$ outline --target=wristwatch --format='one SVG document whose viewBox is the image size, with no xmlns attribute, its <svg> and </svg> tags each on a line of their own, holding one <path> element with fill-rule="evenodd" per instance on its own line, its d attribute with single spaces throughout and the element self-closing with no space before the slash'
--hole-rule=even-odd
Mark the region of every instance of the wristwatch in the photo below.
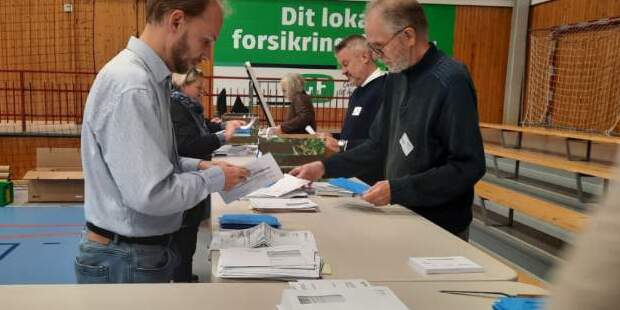
<svg viewBox="0 0 620 310">
<path fill-rule="evenodd" d="M 348 142 L 347 140 L 338 140 L 338 143 L 337 141 L 339 148 L 340 146 L 341 151 L 345 151 L 347 146 Z"/>
</svg>

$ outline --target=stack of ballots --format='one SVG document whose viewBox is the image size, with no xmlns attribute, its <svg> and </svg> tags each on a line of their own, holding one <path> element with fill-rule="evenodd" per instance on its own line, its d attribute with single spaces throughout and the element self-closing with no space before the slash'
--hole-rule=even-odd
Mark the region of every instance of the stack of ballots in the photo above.
<svg viewBox="0 0 620 310">
<path fill-rule="evenodd" d="M 375 286 L 370 285 L 366 280 L 354 279 L 356 280 L 302 280 L 290 283 L 291 289 L 285 289 L 282 294 L 281 302 L 277 307 L 278 310 L 328 310 L 342 310 L 346 309 L 357 310 L 373 310 L 377 309 L 388 310 L 403 310 L 408 309 L 396 295 L 387 287 Z"/>
<path fill-rule="evenodd" d="M 220 254 L 215 275 L 222 278 L 318 278 L 320 273 L 321 259 L 318 253 L 315 239 L 311 231 L 287 231 L 276 229 L 264 223 L 248 229 L 235 231 L 221 231 L 215 232 L 210 246 L 210 250 L 220 250 Z"/>
<path fill-rule="evenodd" d="M 253 210 L 261 212 L 316 212 L 318 209 L 318 204 L 309 199 L 292 199 L 274 198 L 269 199 L 250 199 L 250 206 Z"/>
</svg>

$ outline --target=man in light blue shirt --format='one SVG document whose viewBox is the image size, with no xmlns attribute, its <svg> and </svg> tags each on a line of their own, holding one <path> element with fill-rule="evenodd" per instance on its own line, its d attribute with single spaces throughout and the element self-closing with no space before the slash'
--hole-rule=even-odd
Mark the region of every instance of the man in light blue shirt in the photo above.
<svg viewBox="0 0 620 310">
<path fill-rule="evenodd" d="M 78 283 L 135 282 L 170 282 L 176 262 L 176 254 L 170 243 L 170 235 L 180 228 L 183 212 L 204 199 L 211 193 L 228 190 L 248 176 L 247 169 L 227 164 L 215 164 L 197 159 L 184 158 L 177 155 L 170 113 L 170 72 L 186 72 L 209 56 L 222 24 L 222 8 L 219 0 L 148 0 L 147 5 L 147 24 L 140 38 L 131 38 L 126 48 L 102 68 L 92 87 L 87 101 L 82 132 L 82 157 L 85 181 L 85 211 L 87 230 L 80 244 L 80 252 L 75 262 Z"/>
</svg>

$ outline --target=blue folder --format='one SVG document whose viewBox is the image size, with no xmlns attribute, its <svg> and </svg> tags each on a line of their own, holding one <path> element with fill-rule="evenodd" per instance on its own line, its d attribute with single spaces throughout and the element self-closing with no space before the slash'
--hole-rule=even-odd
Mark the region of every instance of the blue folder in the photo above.
<svg viewBox="0 0 620 310">
<path fill-rule="evenodd" d="M 495 302 L 493 306 L 493 310 L 542 310 L 544 307 L 544 299 L 540 298 L 511 297 L 505 297 L 499 299 Z"/>
<path fill-rule="evenodd" d="M 328 179 L 328 183 L 334 186 L 336 186 L 352 192 L 357 195 L 361 195 L 365 193 L 370 187 L 368 184 L 362 182 L 358 182 L 354 181 L 344 178 L 334 178 L 329 180 Z"/>
<path fill-rule="evenodd" d="M 220 227 L 224 229 L 244 229 L 252 227 L 257 225 L 263 222 L 275 228 L 279 228 L 281 226 L 280 223 L 276 217 L 270 215 L 252 214 L 226 214 L 219 217 Z"/>
</svg>

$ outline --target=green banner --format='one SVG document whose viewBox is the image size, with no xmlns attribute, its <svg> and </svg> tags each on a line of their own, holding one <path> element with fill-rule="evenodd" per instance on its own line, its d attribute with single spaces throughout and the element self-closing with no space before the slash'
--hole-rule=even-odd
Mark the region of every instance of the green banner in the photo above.
<svg viewBox="0 0 620 310">
<path fill-rule="evenodd" d="M 343 38 L 352 34 L 360 34 L 364 32 L 363 26 L 365 3 L 361 1 L 305 0 L 234 0 L 226 2 L 232 11 L 226 18 L 215 49 L 215 66 L 238 66 L 247 61 L 258 64 L 269 64 L 281 66 L 300 66 L 335 67 L 337 63 L 333 54 L 333 47 Z M 440 49 L 451 55 L 453 42 L 455 5 L 423 5 L 430 23 L 429 40 L 436 42 Z"/>
</svg>

